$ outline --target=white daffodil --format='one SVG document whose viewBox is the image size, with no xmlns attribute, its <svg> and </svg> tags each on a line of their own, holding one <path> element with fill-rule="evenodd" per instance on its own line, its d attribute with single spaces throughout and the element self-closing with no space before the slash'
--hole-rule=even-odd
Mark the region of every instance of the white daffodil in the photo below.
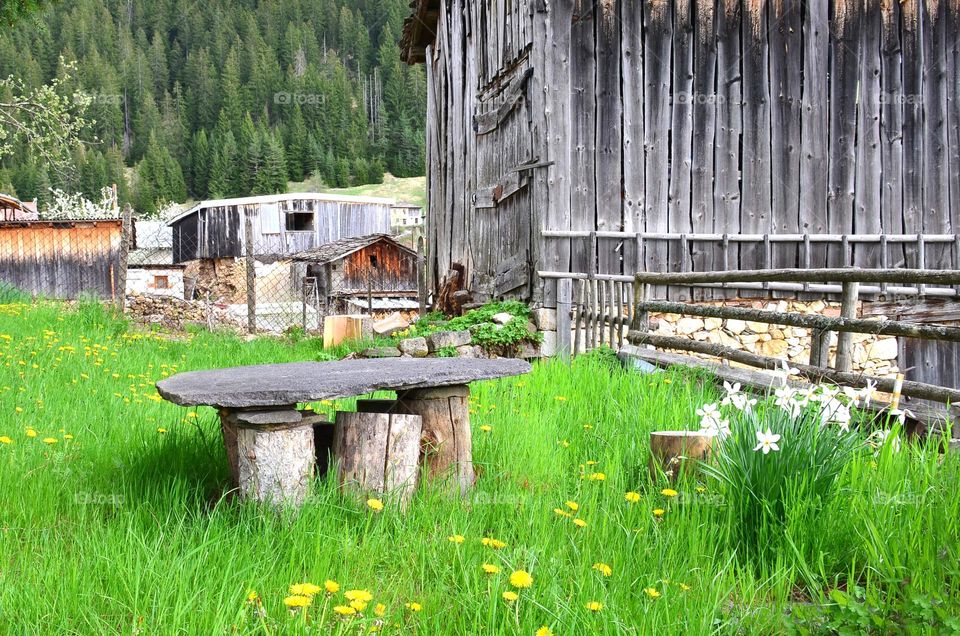
<svg viewBox="0 0 960 636">
<path fill-rule="evenodd" d="M 753 451 L 762 451 L 765 455 L 772 451 L 779 451 L 780 447 L 777 443 L 782 437 L 778 434 L 772 434 L 772 433 L 769 427 L 766 432 L 758 431 L 756 433 L 757 440 L 758 442 Z"/>
<path fill-rule="evenodd" d="M 736 394 L 740 393 L 741 389 L 741 385 L 739 382 L 732 384 L 724 380 L 723 385 L 724 389 L 726 392 L 728 397 Z"/>
<path fill-rule="evenodd" d="M 774 376 L 779 379 L 783 386 L 787 386 L 788 380 L 792 377 L 800 375 L 800 371 L 796 368 L 790 367 L 788 361 L 785 359 L 781 359 L 781 368 L 774 372 Z"/>
<path fill-rule="evenodd" d="M 906 417 L 914 418 L 914 414 L 910 411 L 906 409 L 902 410 L 898 408 L 889 409 L 888 413 L 890 416 L 896 418 L 899 423 L 902 424 L 905 422 Z"/>
<path fill-rule="evenodd" d="M 871 380 L 867 380 L 866 385 L 860 392 L 860 397 L 863 401 L 863 408 L 869 407 L 877 382 Z"/>
<path fill-rule="evenodd" d="M 868 438 L 867 443 L 876 450 L 875 454 L 879 454 L 879 451 L 889 439 L 892 448 L 894 452 L 900 452 L 901 448 L 901 444 L 899 436 L 893 435 L 891 439 L 893 431 L 888 429 L 874 431 Z"/>
</svg>

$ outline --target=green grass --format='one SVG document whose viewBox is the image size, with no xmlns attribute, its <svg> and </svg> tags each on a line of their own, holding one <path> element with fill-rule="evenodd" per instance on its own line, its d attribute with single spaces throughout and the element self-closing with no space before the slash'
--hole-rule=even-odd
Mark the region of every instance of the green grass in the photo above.
<svg viewBox="0 0 960 636">
<path fill-rule="evenodd" d="M 557 634 L 778 634 L 801 628 L 820 634 L 838 628 L 888 634 L 920 620 L 916 633 L 950 633 L 949 616 L 960 614 L 960 458 L 909 444 L 901 453 L 859 453 L 839 477 L 840 494 L 825 505 L 815 541 L 823 547 L 816 559 L 799 558 L 806 550 L 783 550 L 758 571 L 734 555 L 713 483 L 680 482 L 674 499 L 649 480 L 647 432 L 657 428 L 697 428 L 696 407 L 718 396 L 703 376 L 675 373 L 640 375 L 616 371 L 606 355 L 582 356 L 569 367 L 557 362 L 539 364 L 529 376 L 475 384 L 472 396 L 476 489 L 465 502 L 422 489 L 404 514 L 389 505 L 380 514 L 337 492 L 329 480 L 318 480 L 308 503 L 296 514 L 281 514 L 219 498 L 228 472 L 214 409 L 184 409 L 155 399 L 154 381 L 181 370 L 319 358 L 316 341 L 243 340 L 209 332 L 173 337 L 135 331 L 90 304 L 73 311 L 60 304 L 0 305 L 0 435 L 11 439 L 0 450 L 0 634 L 305 634 L 365 632 L 377 618 L 368 610 L 365 618 L 334 622 L 330 608 L 343 599 L 318 596 L 305 621 L 282 606 L 290 584 L 335 579 L 342 587 L 367 589 L 387 607 L 381 634 L 533 634 L 545 624 Z M 500 598 L 512 569 L 528 570 L 535 581 L 512 606 Z M 576 501 L 583 528 L 553 510 Z M 489 535 L 507 543 L 499 551 L 480 544 Z M 794 544 L 812 540 L 800 528 L 789 537 Z M 257 591 L 263 605 L 245 602 L 249 590 Z M 482 563 L 500 566 L 498 575 L 483 574 Z M 597 562 L 611 566 L 609 578 L 591 567 Z M 604 604 L 597 614 L 584 608 L 590 600 Z M 417 614 L 404 607 L 410 601 L 423 605 Z M 456 533 L 466 537 L 462 545 L 447 540 Z M 633 504 L 624 499 L 629 490 L 640 494 Z"/>
<path fill-rule="evenodd" d="M 399 178 L 387 173 L 382 184 L 370 184 L 346 188 L 330 188 L 321 182 L 311 179 L 301 182 L 288 182 L 288 192 L 311 192 L 334 193 L 349 195 L 388 198 L 396 199 L 398 202 L 414 204 L 426 208 L 426 177 Z"/>
</svg>

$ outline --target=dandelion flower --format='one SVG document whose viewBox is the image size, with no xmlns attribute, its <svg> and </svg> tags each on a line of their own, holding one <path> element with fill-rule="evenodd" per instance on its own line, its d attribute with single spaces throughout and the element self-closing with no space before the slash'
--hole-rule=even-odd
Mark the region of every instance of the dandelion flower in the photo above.
<svg viewBox="0 0 960 636">
<path fill-rule="evenodd" d="M 479 428 L 482 432 L 489 433 L 493 430 L 491 425 L 481 425 Z"/>
<path fill-rule="evenodd" d="M 349 590 L 344 593 L 344 597 L 351 601 L 358 600 L 366 603 L 371 601 L 373 597 L 371 593 L 367 590 L 363 589 L 361 590 Z"/>
<path fill-rule="evenodd" d="M 689 591 L 692 587 L 684 583 L 680 583 L 679 586 L 682 592 L 683 591 Z"/>
<path fill-rule="evenodd" d="M 778 434 L 772 434 L 770 428 L 767 428 L 766 432 L 757 431 L 756 435 L 758 443 L 754 448 L 754 451 L 762 451 L 765 455 L 772 451 L 779 451 L 780 449 L 777 443 L 782 437 Z"/>
<path fill-rule="evenodd" d="M 71 434 L 64 434 L 63 436 L 65 440 L 70 440 L 74 439 L 74 436 Z"/>
<path fill-rule="evenodd" d="M 412 612 L 420 612 L 422 609 L 422 605 L 416 602 L 409 602 L 404 605 Z"/>
<path fill-rule="evenodd" d="M 558 401 L 565 401 L 568 399 L 564 396 L 555 396 L 555 400 Z"/>
<path fill-rule="evenodd" d="M 559 508 L 554 508 L 554 511 L 556 515 L 564 517 L 572 517 L 572 514 L 558 507 Z"/>
<path fill-rule="evenodd" d="M 579 506 L 576 502 L 570 501 L 566 501 L 565 503 L 566 507 L 575 512 L 579 510 Z"/>
<path fill-rule="evenodd" d="M 358 612 L 362 612 L 366 608 L 367 604 L 366 602 L 359 600 L 352 600 L 349 604 L 351 608 L 355 609 Z"/>
<path fill-rule="evenodd" d="M 6 436 L 0 436 L 0 443 L 5 444 L 11 444 L 14 442 L 13 441 L 10 437 Z"/>
<path fill-rule="evenodd" d="M 665 510 L 661 508 L 657 508 L 652 510 L 652 512 L 655 517 L 661 517 L 665 514 Z"/>
<path fill-rule="evenodd" d="M 585 604 L 586 609 L 592 612 L 600 612 L 604 607 L 603 603 L 596 601 L 591 601 Z"/>
<path fill-rule="evenodd" d="M 706 487 L 702 486 L 697 486 L 696 488 L 696 492 L 700 494 L 702 494 L 706 492 Z"/>
<path fill-rule="evenodd" d="M 379 617 L 383 617 L 386 612 L 386 606 L 382 603 L 377 603 L 374 607 L 374 614 Z"/>
<path fill-rule="evenodd" d="M 583 427 L 584 430 L 589 430 L 593 428 L 593 425 L 589 424 L 584 424 Z"/>
<path fill-rule="evenodd" d="M 645 594 L 652 599 L 659 598 L 661 594 L 656 588 L 648 587 L 644 589 Z"/>
<path fill-rule="evenodd" d="M 639 493 L 632 491 L 625 493 L 625 500 L 630 503 L 635 503 L 639 502 L 640 498 Z"/>
<path fill-rule="evenodd" d="M 159 427 L 161 428 L 157 428 L 157 432 L 160 434 L 165 434 L 169 431 L 165 428 Z"/>
<path fill-rule="evenodd" d="M 509 602 L 513 602 L 518 600 L 519 596 L 516 592 L 510 591 L 506 591 L 501 594 L 503 599 Z"/>
<path fill-rule="evenodd" d="M 606 479 L 606 475 L 601 472 L 595 472 L 587 475 L 587 479 L 591 481 L 602 481 Z"/>
<path fill-rule="evenodd" d="M 286 597 L 283 601 L 284 605 L 292 609 L 295 608 L 304 608 L 310 606 L 311 602 L 310 597 L 299 595 L 293 595 Z"/>
<path fill-rule="evenodd" d="M 578 518 L 577 519 L 573 519 L 573 522 L 577 527 L 582 528 L 586 527 L 588 525 L 587 522 L 582 519 Z"/>
<path fill-rule="evenodd" d="M 27 427 L 26 432 L 27 437 L 33 438 L 37 437 L 37 432 L 32 428 L 28 428 Z"/>
<path fill-rule="evenodd" d="M 328 579 L 324 581 L 324 589 L 328 594 L 332 594 L 337 593 L 340 589 L 340 585 L 334 580 Z"/>
<path fill-rule="evenodd" d="M 670 488 L 666 488 L 661 490 L 661 494 L 662 494 L 667 497 L 675 497 L 678 495 L 678 491 L 675 490 Z"/>
<path fill-rule="evenodd" d="M 447 537 L 449 542 L 457 544 L 462 544 L 465 540 L 465 536 L 458 534 Z"/>
<path fill-rule="evenodd" d="M 601 573 L 605 577 L 610 577 L 612 574 L 612 568 L 607 564 L 601 562 L 593 563 L 592 569 L 597 571 Z"/>
<path fill-rule="evenodd" d="M 532 586 L 533 582 L 533 577 L 527 572 L 523 570 L 513 571 L 509 578 L 509 581 L 511 585 L 517 588 L 528 588 Z"/>
<path fill-rule="evenodd" d="M 506 547 L 506 543 L 502 541 L 489 537 L 485 537 L 481 539 L 482 545 L 495 549 L 500 549 Z"/>
<path fill-rule="evenodd" d="M 554 632 L 547 626 L 542 626 L 535 632 L 535 636 L 554 636 Z"/>
<path fill-rule="evenodd" d="M 383 510 L 384 506 L 383 502 L 378 499 L 372 498 L 367 500 L 366 505 L 371 509 L 376 512 Z"/>
<path fill-rule="evenodd" d="M 321 591 L 320 587 L 311 583 L 292 584 L 289 589 L 289 593 L 292 595 L 306 596 L 310 597 L 314 596 Z"/>
<path fill-rule="evenodd" d="M 570 443 L 566 440 L 562 440 L 557 443 L 565 448 L 569 447 Z"/>
<path fill-rule="evenodd" d="M 356 609 L 348 605 L 338 605 L 333 607 L 333 611 L 338 614 L 344 616 L 356 615 L 357 611 Z"/>
<path fill-rule="evenodd" d="M 42 439 L 43 443 L 50 445 L 55 444 L 59 441 L 59 440 L 55 438 L 49 437 Z"/>
<path fill-rule="evenodd" d="M 490 575 L 498 573 L 501 569 L 496 565 L 488 563 L 482 563 L 481 568 L 485 573 Z"/>
</svg>

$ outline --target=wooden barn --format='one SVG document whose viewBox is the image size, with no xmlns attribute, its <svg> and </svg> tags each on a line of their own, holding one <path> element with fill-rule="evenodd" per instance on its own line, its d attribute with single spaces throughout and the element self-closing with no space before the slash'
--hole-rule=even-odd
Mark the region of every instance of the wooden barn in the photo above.
<svg viewBox="0 0 960 636">
<path fill-rule="evenodd" d="M 386 234 L 372 234 L 365 236 L 341 239 L 314 249 L 301 252 L 292 257 L 292 262 L 305 265 L 304 277 L 315 282 L 318 297 L 327 305 L 340 305 L 338 311 L 372 307 L 376 311 L 403 309 L 415 309 L 418 305 L 416 299 L 418 291 L 418 254 Z"/>
<path fill-rule="evenodd" d="M 121 272 L 121 251 L 123 239 L 122 221 L 118 219 L 99 220 L 25 220 L 0 222 L 0 285 L 8 285 L 30 294 L 61 299 L 74 299 L 82 295 L 96 296 L 102 299 L 115 299 L 123 295 L 125 272 Z"/>
<path fill-rule="evenodd" d="M 466 267 L 466 285 L 478 296 L 513 296 L 554 306 L 555 280 L 538 272 L 629 275 L 635 272 L 830 266 L 958 267 L 960 219 L 960 2 L 921 0 L 414 0 L 400 46 L 406 62 L 426 65 L 428 77 L 428 267 L 434 287 L 454 262 Z"/>
<path fill-rule="evenodd" d="M 284 256 L 320 246 L 342 238 L 390 231 L 392 199 L 309 193 L 283 194 L 203 201 L 168 222 L 173 230 L 173 252 L 175 262 L 214 258 L 235 258 L 245 255 L 245 220 L 248 215 L 252 222 L 253 252 L 259 255 Z"/>
</svg>

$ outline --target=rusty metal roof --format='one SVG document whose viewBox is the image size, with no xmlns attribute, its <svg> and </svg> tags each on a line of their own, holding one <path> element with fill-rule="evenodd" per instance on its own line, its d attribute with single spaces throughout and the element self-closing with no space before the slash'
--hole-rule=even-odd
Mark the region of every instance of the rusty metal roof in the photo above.
<svg viewBox="0 0 960 636">
<path fill-rule="evenodd" d="M 407 253 L 416 256 L 416 252 L 393 239 L 389 234 L 372 234 L 364 236 L 344 238 L 315 248 L 297 253 L 291 256 L 290 260 L 323 264 L 338 260 L 363 248 L 380 241 L 386 242 Z"/>
</svg>

